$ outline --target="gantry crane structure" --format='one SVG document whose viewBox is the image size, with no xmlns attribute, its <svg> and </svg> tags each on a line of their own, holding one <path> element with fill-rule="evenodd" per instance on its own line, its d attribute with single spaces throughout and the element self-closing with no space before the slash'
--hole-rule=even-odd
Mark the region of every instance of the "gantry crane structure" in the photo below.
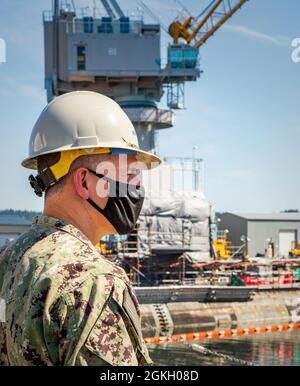
<svg viewBox="0 0 300 386">
<path fill-rule="evenodd" d="M 200 77 L 199 56 L 199 49 L 222 25 L 242 7 L 247 0 L 213 0 L 196 18 L 183 7 L 179 15 L 167 29 L 173 41 L 168 46 L 166 66 L 161 61 L 161 24 L 152 11 L 155 23 L 145 23 L 141 15 L 126 15 L 115 0 L 98 0 L 105 14 L 96 7 L 92 10 L 88 8 L 79 10 L 75 7 L 74 0 L 53 0 L 53 10 L 44 13 L 45 63 L 45 85 L 49 102 L 56 96 L 75 90 L 89 90 L 102 93 L 114 99 L 123 107 L 135 126 L 141 147 L 146 150 L 157 152 L 156 134 L 159 130 L 172 127 L 174 122 L 174 110 L 184 108 L 184 82 L 196 81 Z M 158 105 L 167 90 L 167 109 L 161 109 Z M 142 1 L 138 0 L 140 5 L 148 12 L 152 12 Z"/>
<path fill-rule="evenodd" d="M 141 149 L 158 153 L 157 131 L 173 127 L 175 110 L 184 108 L 184 86 L 186 82 L 198 81 L 201 73 L 200 68 L 199 51 L 202 46 L 247 0 L 212 0 L 196 18 L 182 4 L 179 14 L 167 28 L 142 0 L 136 0 L 141 8 L 151 16 L 153 23 L 145 22 L 142 14 L 125 14 L 116 0 L 94 0 L 95 8 L 76 9 L 74 0 L 53 0 L 53 10 L 44 13 L 45 67 L 45 85 L 49 101 L 62 94 L 77 90 L 87 90 L 102 93 L 116 100 L 125 111 L 135 126 Z M 138 278 L 134 282 L 139 283 L 142 278 L 150 279 L 154 274 L 156 263 L 163 262 L 169 269 L 178 256 L 187 251 L 197 251 L 201 257 L 209 257 L 212 244 L 210 232 L 212 213 L 211 208 L 205 198 L 200 195 L 192 196 L 188 206 L 196 205 L 196 211 L 201 218 L 201 225 L 187 227 L 188 218 L 176 218 L 177 223 L 183 224 L 176 228 L 175 234 L 163 233 L 154 227 L 160 221 L 144 220 L 127 239 L 122 241 L 114 237 L 100 244 L 103 253 L 113 253 L 117 250 L 117 256 L 122 255 L 124 264 L 130 267 L 130 272 Z M 193 191 L 199 193 L 203 189 L 202 180 L 202 160 L 197 160 L 194 153 L 192 159 L 164 159 L 169 165 L 172 185 L 179 170 L 181 174 L 182 191 L 185 191 L 185 174 L 189 175 L 190 165 L 193 177 Z M 167 63 L 162 63 L 161 34 L 162 28 L 172 39 L 167 48 Z M 166 91 L 168 108 L 163 109 L 158 106 Z M 168 219 L 163 215 L 162 225 L 169 221 L 174 225 L 172 216 Z M 174 247 L 170 246 L 169 239 L 177 238 Z M 141 271 L 140 259 L 143 260 L 145 276 Z M 163 173 L 156 176 L 156 180 L 162 180 Z M 176 190 L 171 186 L 171 193 Z M 179 161 L 179 169 L 175 166 Z M 101 5 L 101 9 L 95 5 Z"/>
</svg>

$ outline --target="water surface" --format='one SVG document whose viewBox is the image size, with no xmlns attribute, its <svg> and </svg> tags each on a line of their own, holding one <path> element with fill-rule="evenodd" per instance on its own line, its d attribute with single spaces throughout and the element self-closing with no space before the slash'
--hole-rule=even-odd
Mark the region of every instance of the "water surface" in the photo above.
<svg viewBox="0 0 300 386">
<path fill-rule="evenodd" d="M 263 366 L 300 366 L 300 331 L 286 331 L 280 332 L 259 334 L 244 336 L 219 339 L 204 340 L 192 343 L 199 344 L 217 352 L 228 355 Z M 153 345 L 149 346 L 150 355 L 155 364 L 160 366 L 173 365 L 195 366 L 238 365 L 229 361 L 214 357 L 201 354 L 193 351 L 180 343 L 170 345 Z"/>
</svg>

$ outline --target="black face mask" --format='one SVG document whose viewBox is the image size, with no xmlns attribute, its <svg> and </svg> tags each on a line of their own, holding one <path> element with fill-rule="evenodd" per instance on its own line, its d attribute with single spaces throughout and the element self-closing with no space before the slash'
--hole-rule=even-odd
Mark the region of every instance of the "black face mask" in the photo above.
<svg viewBox="0 0 300 386">
<path fill-rule="evenodd" d="M 97 174 L 95 171 L 88 169 L 90 172 L 98 177 L 110 182 L 110 191 L 107 203 L 104 209 L 101 209 L 93 200 L 89 199 L 86 201 L 95 208 L 99 212 L 113 225 L 117 232 L 121 235 L 129 234 L 133 231 L 141 211 L 143 205 L 145 192 L 143 186 L 132 185 L 113 180 L 101 174 Z"/>
</svg>

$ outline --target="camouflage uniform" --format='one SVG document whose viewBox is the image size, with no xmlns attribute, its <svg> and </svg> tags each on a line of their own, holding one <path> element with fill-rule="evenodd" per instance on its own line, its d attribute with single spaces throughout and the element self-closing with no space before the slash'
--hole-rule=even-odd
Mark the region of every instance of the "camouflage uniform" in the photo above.
<svg viewBox="0 0 300 386">
<path fill-rule="evenodd" d="M 152 364 L 141 333 L 140 310 L 128 278 L 124 270 L 103 258 L 89 240 L 75 227 L 57 219 L 43 216 L 34 219 L 32 227 L 9 246 L 0 256 L 0 363 L 6 365 L 148 365 Z"/>
</svg>

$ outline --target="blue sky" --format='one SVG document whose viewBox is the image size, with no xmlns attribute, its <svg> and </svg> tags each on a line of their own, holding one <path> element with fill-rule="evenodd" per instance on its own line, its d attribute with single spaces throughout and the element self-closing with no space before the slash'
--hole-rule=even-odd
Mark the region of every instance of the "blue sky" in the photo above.
<svg viewBox="0 0 300 386">
<path fill-rule="evenodd" d="M 300 37 L 300 27 L 299 23 L 300 5 L 299 0 L 250 0 L 201 50 L 201 67 L 204 72 L 200 80 L 186 85 L 186 110 L 176 113 L 175 128 L 160 132 L 160 153 L 164 156 L 191 156 L 193 146 L 198 145 L 197 155 L 205 159 L 205 194 L 218 211 L 273 212 L 299 207 L 300 179 L 297 174 L 300 157 L 299 147 L 300 141 L 300 64 L 293 63 L 291 56 L 293 50 L 291 43 L 294 38 Z M 0 96 L 2 159 L 0 167 L 2 177 L 0 209 L 8 208 L 42 210 L 43 201 L 35 197 L 27 182 L 28 171 L 20 167 L 20 161 L 27 156 L 27 148 L 31 129 L 46 102 L 44 87 L 44 75 L 42 10 L 51 8 L 51 0 L 1 0 L 0 11 L 0 38 L 5 39 L 7 46 L 7 62 L 0 65 Z M 145 0 L 149 7 L 160 16 L 166 26 L 176 14 L 174 1 Z M 190 11 L 198 15 L 209 0 L 185 0 L 185 4 Z M 134 0 L 118 0 L 123 9 L 136 8 Z M 77 6 L 93 4 L 92 0 L 76 0 Z M 161 41 L 165 50 L 168 39 L 164 34 Z"/>
</svg>

